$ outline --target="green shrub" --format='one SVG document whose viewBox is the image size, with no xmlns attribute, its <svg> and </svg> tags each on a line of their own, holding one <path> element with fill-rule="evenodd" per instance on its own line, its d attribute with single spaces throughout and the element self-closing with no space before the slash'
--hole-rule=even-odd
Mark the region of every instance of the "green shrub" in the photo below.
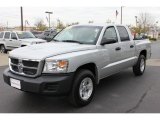
<svg viewBox="0 0 160 120">
<path fill-rule="evenodd" d="M 158 39 L 149 37 L 149 40 L 154 41 L 156 41 Z"/>
</svg>

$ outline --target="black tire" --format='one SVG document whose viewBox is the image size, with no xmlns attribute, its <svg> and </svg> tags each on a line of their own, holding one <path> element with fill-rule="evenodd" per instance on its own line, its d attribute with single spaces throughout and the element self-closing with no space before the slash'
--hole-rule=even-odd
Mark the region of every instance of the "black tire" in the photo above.
<svg viewBox="0 0 160 120">
<path fill-rule="evenodd" d="M 69 102 L 76 107 L 81 107 L 86 105 L 90 103 L 92 99 L 95 92 L 96 85 L 95 81 L 95 77 L 91 71 L 83 69 L 82 69 L 78 71 L 75 76 L 74 82 L 72 88 L 72 89 L 68 98 L 69 98 Z M 80 86 L 82 82 L 85 78 L 90 78 L 93 84 L 93 87 L 92 92 L 89 98 L 85 100 L 81 98 L 80 93 Z"/>
<path fill-rule="evenodd" d="M 7 53 L 7 51 L 4 45 L 0 45 L 0 53 Z"/>
<path fill-rule="evenodd" d="M 136 64 L 136 65 L 133 66 L 133 72 L 135 76 L 139 76 L 143 75 L 144 72 L 146 67 L 146 57 L 144 55 L 140 55 Z M 144 68 L 140 68 L 142 67 L 141 64 L 143 60 L 144 62 Z"/>
</svg>

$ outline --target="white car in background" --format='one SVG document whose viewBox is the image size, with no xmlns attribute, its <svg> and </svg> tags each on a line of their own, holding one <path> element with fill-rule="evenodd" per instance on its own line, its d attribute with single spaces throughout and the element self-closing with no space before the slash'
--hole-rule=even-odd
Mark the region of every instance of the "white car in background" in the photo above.
<svg viewBox="0 0 160 120">
<path fill-rule="evenodd" d="M 13 49 L 26 46 L 36 44 L 43 43 L 47 42 L 45 40 L 39 39 L 34 36 L 31 32 L 25 31 L 4 31 L 0 33 L 0 52 L 3 53 L 7 53 L 7 51 L 13 50 Z"/>
</svg>

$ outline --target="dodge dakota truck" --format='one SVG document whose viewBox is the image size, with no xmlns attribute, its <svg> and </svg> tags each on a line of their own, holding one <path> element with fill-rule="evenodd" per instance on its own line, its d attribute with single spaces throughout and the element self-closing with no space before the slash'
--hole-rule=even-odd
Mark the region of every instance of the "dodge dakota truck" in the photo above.
<svg viewBox="0 0 160 120">
<path fill-rule="evenodd" d="M 67 95 L 70 101 L 73 105 L 81 107 L 86 105 L 90 103 L 96 90 L 96 86 L 99 84 L 100 80 L 123 70 L 127 68 L 132 67 L 133 69 L 133 73 L 137 76 L 143 75 L 146 65 L 146 60 L 151 57 L 151 42 L 147 39 L 134 41 L 130 31 L 128 27 L 123 25 L 97 25 L 92 24 L 88 25 L 77 25 L 68 27 L 63 30 L 59 33 L 53 38 L 52 42 L 23 47 L 12 51 L 9 54 L 9 68 L 6 69 L 3 74 L 5 83 L 17 89 L 27 92 L 52 95 Z"/>
<path fill-rule="evenodd" d="M 12 50 L 16 48 L 23 47 L 29 45 L 37 44 L 46 42 L 45 40 L 39 39 L 34 36 L 31 32 L 25 31 L 4 31 L 0 33 L 0 52 L 3 53 L 7 53 L 7 51 Z"/>
</svg>

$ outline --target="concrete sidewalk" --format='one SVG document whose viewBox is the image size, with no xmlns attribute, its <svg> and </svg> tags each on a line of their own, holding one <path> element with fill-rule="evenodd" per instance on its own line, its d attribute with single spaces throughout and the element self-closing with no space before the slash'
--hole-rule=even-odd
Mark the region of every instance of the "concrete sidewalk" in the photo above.
<svg viewBox="0 0 160 120">
<path fill-rule="evenodd" d="M 4 54 L 0 53 L 0 66 L 4 66 L 8 65 L 8 54 Z"/>
</svg>

